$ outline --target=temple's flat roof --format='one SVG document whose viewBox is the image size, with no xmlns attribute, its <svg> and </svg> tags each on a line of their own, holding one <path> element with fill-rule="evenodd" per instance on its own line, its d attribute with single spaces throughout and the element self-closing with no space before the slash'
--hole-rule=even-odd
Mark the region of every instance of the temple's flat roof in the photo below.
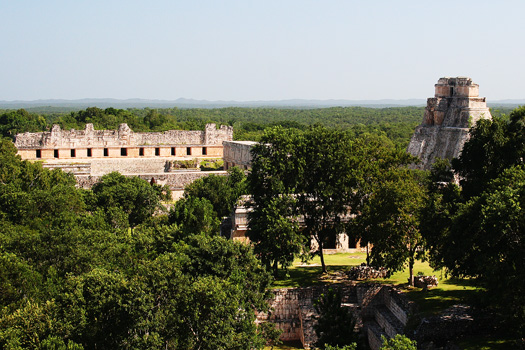
<svg viewBox="0 0 525 350">
<path fill-rule="evenodd" d="M 248 145 L 253 145 L 258 143 L 259 142 L 251 141 L 223 141 L 223 143 L 232 143 Z"/>
</svg>

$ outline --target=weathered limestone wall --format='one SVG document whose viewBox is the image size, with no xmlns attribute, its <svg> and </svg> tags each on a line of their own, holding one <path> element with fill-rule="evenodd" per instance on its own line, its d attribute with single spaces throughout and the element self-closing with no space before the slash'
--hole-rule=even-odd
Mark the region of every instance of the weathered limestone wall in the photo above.
<svg viewBox="0 0 525 350">
<path fill-rule="evenodd" d="M 223 151 L 224 165 L 226 170 L 234 166 L 238 166 L 242 169 L 247 169 L 251 168 L 252 157 L 250 152 L 252 147 L 258 143 L 251 141 L 224 141 L 223 144 L 224 149 Z"/>
<path fill-rule="evenodd" d="M 154 179 L 156 184 L 163 185 L 168 185 L 172 191 L 182 190 L 187 185 L 199 178 L 207 176 L 211 174 L 226 176 L 228 172 L 224 171 L 179 171 L 181 172 L 161 173 L 125 174 L 125 176 L 137 176 L 147 181 Z M 100 180 L 101 176 L 81 175 L 77 175 L 75 176 L 78 186 L 84 188 L 91 188 L 94 184 Z"/>
<path fill-rule="evenodd" d="M 428 99 L 422 124 L 416 128 L 406 152 L 418 157 L 423 161 L 416 167 L 423 169 L 429 169 L 436 158 L 452 159 L 459 156 L 465 143 L 469 136 L 469 128 L 482 118 L 489 119 L 491 115 L 486 103 L 486 99 L 478 97 L 480 87 L 469 78 L 463 77 L 449 78 L 440 78 L 435 87 L 435 97 Z"/>
<path fill-rule="evenodd" d="M 342 305 L 351 309 L 357 320 L 356 327 L 365 331 L 371 349 L 378 349 L 381 345 L 381 334 L 391 337 L 403 331 L 403 327 L 407 323 L 410 310 L 410 305 L 407 299 L 397 290 L 389 286 L 378 284 L 356 283 L 341 285 L 308 287 L 302 288 L 286 288 L 273 290 L 274 296 L 270 301 L 271 310 L 268 314 L 264 313 L 257 315 L 257 321 L 262 322 L 266 321 L 274 323 L 278 329 L 283 330 L 281 340 L 300 340 L 305 348 L 309 348 L 316 340 L 314 329 L 317 315 L 313 306 L 314 301 L 320 298 L 322 293 L 326 293 L 329 288 L 341 288 L 343 298 Z M 349 328 L 348 332 L 354 331 Z"/>
<path fill-rule="evenodd" d="M 233 140 L 233 127 L 224 125 L 217 129 L 215 124 L 207 124 L 204 131 L 171 130 L 163 132 L 134 133 L 127 124 L 121 124 L 117 130 L 94 130 L 93 124 L 86 124 L 85 130 L 63 130 L 55 124 L 50 132 L 16 134 L 15 145 L 23 159 L 84 158 L 101 158 L 106 157 L 110 158 L 150 156 L 222 156 L 222 142 Z"/>
<path fill-rule="evenodd" d="M 270 302 L 271 311 L 267 314 L 261 313 L 257 315 L 257 322 L 268 321 L 274 323 L 278 329 L 282 330 L 281 340 L 288 341 L 300 340 L 305 348 L 309 348 L 316 340 L 315 333 L 313 328 L 316 314 L 313 305 L 314 301 L 320 298 L 322 293 L 326 293 L 329 288 L 325 286 L 317 287 L 293 288 L 273 289 L 274 296 Z M 354 285 L 342 286 L 343 303 L 348 304 L 356 304 L 356 288 L 361 288 Z M 349 329 L 349 332 L 353 330 Z"/>
<path fill-rule="evenodd" d="M 302 290 L 298 289 L 277 289 L 272 292 L 276 295 L 274 297 L 270 302 L 271 310 L 269 314 L 257 314 L 257 321 L 269 321 L 275 324 L 278 329 L 282 330 L 281 340 L 288 341 L 299 340 L 301 336 L 301 328 L 299 316 Z"/>
<path fill-rule="evenodd" d="M 429 169 L 436 158 L 447 159 L 457 158 L 461 154 L 464 144 L 468 139 L 469 133 L 467 128 L 456 128 L 430 127 L 418 126 L 415 130 L 407 150 L 411 155 L 418 156 L 421 160 L 421 169 Z"/>
<path fill-rule="evenodd" d="M 230 126 L 222 126 L 217 130 L 215 124 L 207 124 L 204 131 L 171 130 L 163 132 L 133 132 L 127 124 L 121 124 L 117 130 L 94 130 L 93 124 L 86 124 L 85 130 L 62 130 L 59 125 L 54 125 L 50 132 L 29 133 L 17 134 L 15 144 L 16 148 L 67 148 L 125 146 L 170 145 L 222 145 L 222 141 L 230 141 L 233 137 L 233 128 Z"/>
</svg>

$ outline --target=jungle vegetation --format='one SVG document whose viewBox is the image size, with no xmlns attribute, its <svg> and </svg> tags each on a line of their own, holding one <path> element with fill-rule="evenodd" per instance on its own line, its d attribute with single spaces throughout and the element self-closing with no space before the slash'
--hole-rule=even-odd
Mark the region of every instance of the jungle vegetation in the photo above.
<svg viewBox="0 0 525 350">
<path fill-rule="evenodd" d="M 93 108 L 65 115 L 43 116 L 20 110 L 0 114 L 0 131 L 4 137 L 0 143 L 0 349 L 261 349 L 271 331 L 255 326 L 255 311 L 266 311 L 271 275 L 276 276 L 304 251 L 313 236 L 321 248 L 326 239 L 343 230 L 373 246 L 369 258 L 370 264 L 386 266 L 394 271 L 410 267 L 417 255 L 425 255 L 433 267 L 444 268 L 453 276 L 469 278 L 482 288 L 480 305 L 492 311 L 496 320 L 517 336 L 525 330 L 525 164 L 525 108 L 516 109 L 507 116 L 477 122 L 459 160 L 437 162 L 431 172 L 412 171 L 408 165 L 415 161 L 401 147 L 409 139 L 390 137 L 378 124 L 354 124 L 347 117 L 335 118 L 337 109 L 298 111 L 301 121 L 264 119 L 264 109 L 229 109 L 230 115 L 219 109 L 214 120 L 209 111 L 187 111 L 167 110 L 166 115 L 156 110 L 135 111 Z M 253 170 L 248 176 L 234 168 L 227 177 L 209 176 L 187 187 L 184 197 L 167 212 L 162 203 L 169 197 L 169 189 L 115 173 L 108 174 L 90 190 L 77 189 L 72 175 L 20 159 L 11 140 L 17 132 L 47 130 L 52 123 L 78 128 L 91 121 L 99 128 L 113 128 L 125 121 L 136 131 L 161 130 L 170 125 L 183 125 L 192 129 L 207 122 L 245 123 L 247 119 L 231 119 L 234 114 L 259 115 L 262 128 L 254 133 L 263 142 L 255 148 Z M 220 237 L 219 222 L 242 194 L 252 194 L 254 211 L 250 225 L 253 247 Z M 300 232 L 295 219 L 301 215 L 310 228 Z M 184 120 L 183 113 L 203 115 L 202 119 Z M 354 220 L 342 220 L 350 213 L 356 215 Z M 420 114 L 408 123 L 419 124 Z M 452 181 L 459 174 L 459 185 Z"/>
</svg>

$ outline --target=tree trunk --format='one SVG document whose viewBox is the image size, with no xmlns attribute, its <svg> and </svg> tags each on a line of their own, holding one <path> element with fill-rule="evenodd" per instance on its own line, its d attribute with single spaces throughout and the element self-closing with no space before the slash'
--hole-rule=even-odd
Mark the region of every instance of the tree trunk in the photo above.
<svg viewBox="0 0 525 350">
<path fill-rule="evenodd" d="M 370 265 L 369 247 L 369 243 L 367 243 L 366 250 L 366 266 L 369 267 Z"/>
<path fill-rule="evenodd" d="M 322 267 L 322 273 L 327 273 L 327 271 L 324 259 L 323 250 L 323 245 L 322 240 L 319 240 L 318 242 L 319 246 L 318 250 L 319 250 L 320 259 Z"/>
<path fill-rule="evenodd" d="M 414 278 L 413 271 L 414 263 L 414 259 L 412 256 L 409 260 L 409 284 L 410 286 L 414 286 Z"/>
<path fill-rule="evenodd" d="M 278 263 L 276 259 L 273 264 L 273 274 L 274 278 L 278 279 Z"/>
</svg>

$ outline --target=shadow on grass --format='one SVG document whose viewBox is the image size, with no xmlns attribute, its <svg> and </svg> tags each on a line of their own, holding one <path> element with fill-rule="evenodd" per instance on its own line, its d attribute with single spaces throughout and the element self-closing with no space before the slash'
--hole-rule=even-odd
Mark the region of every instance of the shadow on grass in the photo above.
<svg viewBox="0 0 525 350">
<path fill-rule="evenodd" d="M 469 350 L 505 350 L 510 349 L 517 348 L 516 340 L 508 339 L 493 339 L 481 337 L 472 337 L 466 338 L 458 342 L 458 346 L 462 349 Z"/>
<path fill-rule="evenodd" d="M 299 287 L 317 284 L 320 284 L 318 278 L 321 273 L 321 266 L 306 266 L 304 267 L 298 267 L 287 270 L 286 276 L 284 276 L 284 272 L 281 271 L 279 276 L 273 283 L 272 287 L 277 288 Z"/>
<path fill-rule="evenodd" d="M 279 277 L 273 282 L 272 287 L 277 288 L 302 287 L 316 285 L 322 285 L 335 282 L 330 279 L 330 275 L 336 272 L 343 272 L 348 270 L 353 266 L 339 265 L 331 265 L 327 267 L 328 275 L 323 275 L 321 266 L 299 266 L 289 269 L 285 277 L 285 272 L 280 272 Z"/>
<path fill-rule="evenodd" d="M 466 279 L 451 278 L 449 279 L 447 279 L 442 282 L 443 285 L 454 285 L 466 287 L 475 287 L 476 285 L 474 280 L 465 278 Z"/>
<path fill-rule="evenodd" d="M 424 291 L 417 289 L 406 291 L 406 294 L 410 300 L 414 301 L 418 306 L 420 312 L 425 315 L 437 314 L 455 304 L 468 303 L 475 295 L 477 291 L 472 289 L 466 289 L 446 290 L 438 288 Z"/>
</svg>

